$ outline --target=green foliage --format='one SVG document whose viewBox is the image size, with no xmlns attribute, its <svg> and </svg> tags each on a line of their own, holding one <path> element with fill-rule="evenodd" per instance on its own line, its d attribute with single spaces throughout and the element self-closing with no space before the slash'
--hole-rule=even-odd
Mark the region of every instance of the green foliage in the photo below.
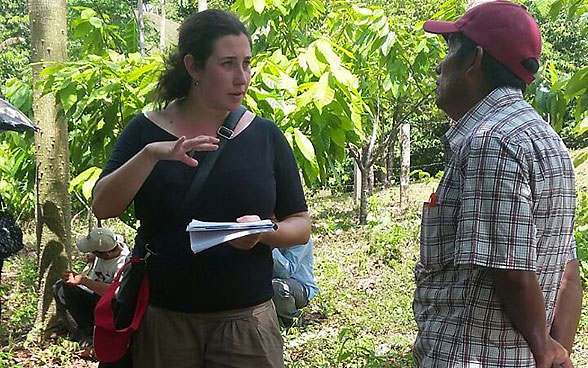
<svg viewBox="0 0 588 368">
<path fill-rule="evenodd" d="M 160 56 L 142 58 L 138 53 L 123 55 L 110 50 L 105 56 L 88 55 L 87 59 L 48 67 L 42 73 L 45 78 L 43 84 L 44 92 L 54 94 L 61 105 L 69 125 L 70 145 L 69 149 L 72 178 L 70 189 L 80 193 L 89 202 L 92 188 L 109 156 L 116 139 L 131 118 L 152 102 L 152 94 L 157 84 L 157 78 L 163 67 L 163 62 Z M 134 225 L 134 220 L 126 214 L 130 224 Z"/>
<path fill-rule="evenodd" d="M 577 199 L 576 212 L 575 235 L 578 259 L 580 263 L 580 268 L 582 280 L 583 280 L 585 285 L 588 283 L 588 193 L 584 192 L 582 193 L 578 193 Z"/>
<path fill-rule="evenodd" d="M 131 31 L 137 28 L 136 22 L 133 20 L 128 22 L 125 28 L 123 29 L 116 25 L 110 24 L 110 17 L 106 14 L 99 15 L 91 8 L 77 6 L 72 9 L 79 12 L 79 17 L 75 18 L 71 24 L 74 39 L 78 39 L 82 40 L 82 51 L 84 54 L 105 55 L 108 50 L 135 52 L 137 51 L 137 34 Z"/>
<path fill-rule="evenodd" d="M 109 48 L 122 53 L 124 49 L 130 52 L 136 52 L 138 39 L 136 32 L 137 26 L 133 10 L 136 10 L 137 0 L 67 0 L 68 18 L 69 29 L 68 34 L 68 54 L 70 60 L 76 60 L 83 59 L 87 53 L 102 55 Z"/>
<path fill-rule="evenodd" d="M 542 67 L 535 82 L 530 86 L 529 90 L 533 106 L 544 116 L 546 116 L 555 129 L 569 135 L 585 136 L 588 116 L 588 69 L 582 61 L 588 49 L 588 40 L 586 36 L 588 29 L 588 0 L 543 0 L 535 2 L 530 2 L 531 10 L 542 27 L 545 43 L 543 57 L 548 60 Z M 577 142 L 579 147 L 585 147 L 584 140 L 573 137 L 566 141 Z"/>
<path fill-rule="evenodd" d="M 31 69 L 27 66 L 30 62 L 29 22 L 27 10 L 27 2 L 20 0 L 1 0 L 0 5 L 3 9 L 0 13 L 0 46 L 3 42 L 7 42 L 4 47 L 0 47 L 0 86 L 4 85 L 7 80 L 12 77 L 20 77 Z"/>
<path fill-rule="evenodd" d="M 341 56 L 346 50 L 316 32 L 308 31 L 323 15 L 324 10 L 322 1 L 290 1 L 267 3 L 260 1 L 235 1 L 234 8 L 240 17 L 247 22 L 254 40 L 254 48 L 257 52 L 252 81 L 245 103 L 255 112 L 276 122 L 282 129 L 293 148 L 308 185 L 316 181 L 326 184 L 333 163 L 345 160 L 345 142 L 357 142 L 362 134 L 361 116 L 364 110 L 364 104 L 357 90 L 358 84 L 357 77 L 351 73 Z"/>
<path fill-rule="evenodd" d="M 345 365 L 358 366 L 368 368 L 379 368 L 384 366 L 388 358 L 377 353 L 372 340 L 366 339 L 358 338 L 358 331 L 348 328 L 343 328 L 340 332 L 338 337 L 339 343 L 336 363 L 339 365 Z"/>
<path fill-rule="evenodd" d="M 28 256 L 26 250 L 4 261 L 3 275 L 13 272 L 16 276 L 16 281 L 10 289 L 5 283 L 5 277 L 3 279 L 4 284 L 0 285 L 0 297 L 2 300 L 3 313 L 9 311 L 9 318 L 0 327 L 2 338 L 0 345 L 7 345 L 5 339 L 10 342 L 16 337 L 22 335 L 23 331 L 28 331 L 34 323 L 36 313 L 37 299 L 37 295 L 35 289 L 37 285 L 37 277 L 36 258 Z"/>
</svg>

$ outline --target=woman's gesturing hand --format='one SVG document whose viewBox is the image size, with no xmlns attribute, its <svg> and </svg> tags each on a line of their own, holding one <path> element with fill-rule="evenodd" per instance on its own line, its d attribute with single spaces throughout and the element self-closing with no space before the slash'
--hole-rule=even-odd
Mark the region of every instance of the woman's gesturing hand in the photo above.
<svg viewBox="0 0 588 368">
<path fill-rule="evenodd" d="M 218 149 L 218 145 L 219 139 L 215 137 L 205 135 L 201 135 L 187 140 L 185 135 L 174 141 L 153 142 L 146 146 L 147 150 L 156 161 L 165 160 L 171 160 L 180 161 L 190 166 L 194 167 L 198 165 L 198 161 L 189 156 L 188 153 L 194 151 L 213 151 Z"/>
</svg>

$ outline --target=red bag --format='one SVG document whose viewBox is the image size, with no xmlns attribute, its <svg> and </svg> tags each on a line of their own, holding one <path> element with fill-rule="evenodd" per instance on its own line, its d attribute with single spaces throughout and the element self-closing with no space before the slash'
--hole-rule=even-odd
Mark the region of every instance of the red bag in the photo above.
<svg viewBox="0 0 588 368">
<path fill-rule="evenodd" d="M 140 281 L 133 317 L 129 326 L 121 329 L 115 328 L 115 311 L 113 311 L 114 302 L 121 283 L 120 279 L 123 272 L 132 270 L 133 264 L 139 265 L 141 262 L 144 266 L 145 260 L 136 255 L 124 264 L 105 293 L 98 302 L 94 312 L 95 319 L 94 338 L 94 346 L 96 355 L 99 361 L 109 363 L 117 361 L 123 357 L 127 353 L 132 335 L 138 328 L 148 305 L 149 287 L 147 273 L 144 267 L 138 269 L 142 271 L 143 275 Z"/>
</svg>

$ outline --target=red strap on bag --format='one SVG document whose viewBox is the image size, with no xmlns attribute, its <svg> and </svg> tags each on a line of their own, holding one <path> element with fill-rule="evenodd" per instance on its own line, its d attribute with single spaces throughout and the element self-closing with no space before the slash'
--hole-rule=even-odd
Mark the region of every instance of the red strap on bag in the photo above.
<svg viewBox="0 0 588 368">
<path fill-rule="evenodd" d="M 140 286 L 134 315 L 130 326 L 123 329 L 115 329 L 114 318 L 112 307 L 112 302 L 120 285 L 120 278 L 124 269 L 132 263 L 136 263 L 144 261 L 140 257 L 135 255 L 123 265 L 105 293 L 98 302 L 94 312 L 95 319 L 94 338 L 94 346 L 96 355 L 101 362 L 109 363 L 114 362 L 120 359 L 127 353 L 132 335 L 138 328 L 148 305 L 149 287 L 146 270 Z"/>
</svg>

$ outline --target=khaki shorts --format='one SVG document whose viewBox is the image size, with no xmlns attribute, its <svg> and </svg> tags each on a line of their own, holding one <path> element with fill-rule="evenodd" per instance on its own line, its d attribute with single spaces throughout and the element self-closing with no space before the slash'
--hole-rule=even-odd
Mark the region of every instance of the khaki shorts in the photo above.
<svg viewBox="0 0 588 368">
<path fill-rule="evenodd" d="M 182 313 L 152 306 L 148 306 L 140 327 L 133 337 L 131 348 L 134 367 L 149 368 L 227 368 L 231 367 L 248 368 L 283 368 L 283 342 L 279 329 L 273 304 L 271 300 L 253 307 L 214 313 Z"/>
</svg>

